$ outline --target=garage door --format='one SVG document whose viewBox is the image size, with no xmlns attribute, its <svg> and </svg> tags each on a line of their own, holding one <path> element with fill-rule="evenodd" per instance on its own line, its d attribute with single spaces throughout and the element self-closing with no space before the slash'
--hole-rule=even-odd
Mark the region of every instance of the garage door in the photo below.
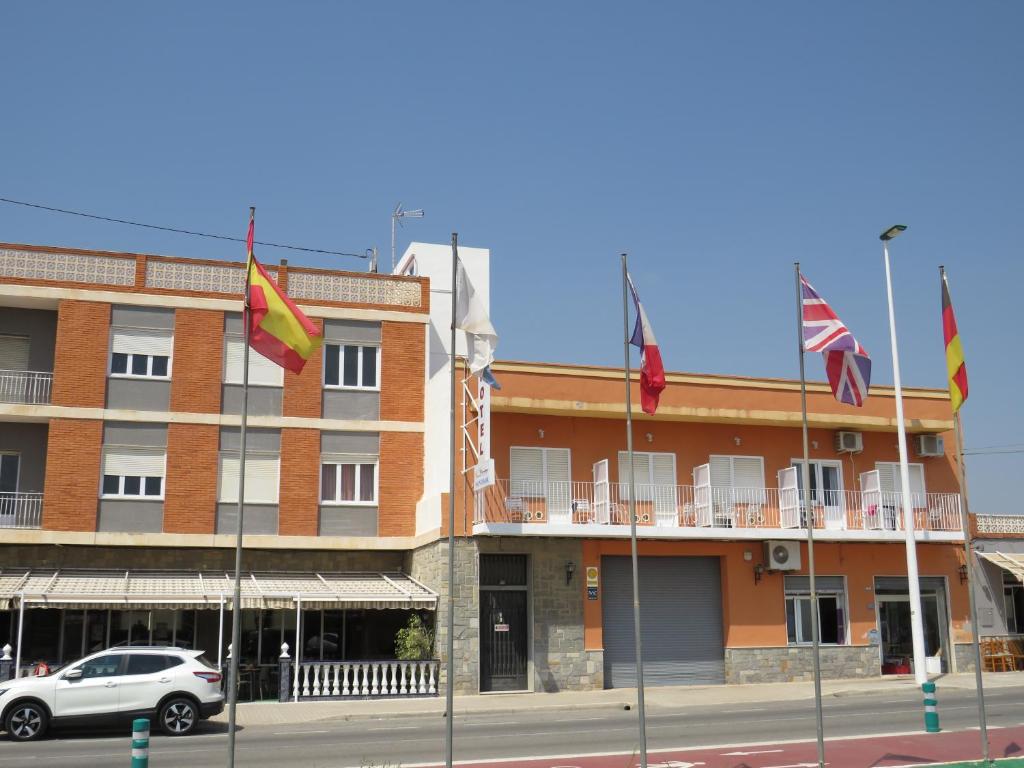
<svg viewBox="0 0 1024 768">
<path fill-rule="evenodd" d="M 720 568 L 718 557 L 640 557 L 639 561 L 640 605 L 645 685 L 675 685 L 724 683 L 724 647 L 722 631 Z M 604 662 L 605 686 L 609 688 L 636 687 L 631 564 L 629 557 L 602 557 Z"/>
</svg>

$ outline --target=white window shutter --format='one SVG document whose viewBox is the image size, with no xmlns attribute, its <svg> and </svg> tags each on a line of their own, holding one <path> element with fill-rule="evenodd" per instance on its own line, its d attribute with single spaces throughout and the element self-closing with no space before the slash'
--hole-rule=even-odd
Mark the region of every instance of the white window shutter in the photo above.
<svg viewBox="0 0 1024 768">
<path fill-rule="evenodd" d="M 547 480 L 549 484 L 553 482 L 564 483 L 570 482 L 570 450 L 566 448 L 553 448 L 545 450 Z"/>
<path fill-rule="evenodd" d="M 113 353 L 134 354 L 139 354 L 171 357 L 173 342 L 173 333 L 169 331 L 151 329 L 125 328 L 112 328 L 112 339 L 111 348 Z"/>
<path fill-rule="evenodd" d="M 103 458 L 103 474 L 129 476 L 163 477 L 165 473 L 165 450 L 161 448 L 150 448 L 127 446 L 110 446 L 104 449 Z"/>
<path fill-rule="evenodd" d="M 652 455 L 652 474 L 654 485 L 663 486 L 676 486 L 676 475 L 675 458 L 674 454 L 666 453 L 656 453 Z"/>
<path fill-rule="evenodd" d="M 6 335 L 0 335 L 0 370 L 17 371 L 28 371 L 29 359 L 29 337 Z"/>
<path fill-rule="evenodd" d="M 250 349 L 249 358 L 249 383 L 254 385 L 273 386 L 283 386 L 283 369 L 254 350 Z M 228 335 L 225 339 L 224 366 L 224 383 L 237 384 L 243 383 L 243 365 L 245 346 L 242 338 Z"/>
<path fill-rule="evenodd" d="M 763 460 L 759 457 L 738 457 L 733 457 L 733 487 L 760 489 L 764 488 Z"/>
<path fill-rule="evenodd" d="M 879 476 L 880 491 L 884 493 L 895 493 L 899 491 L 899 465 L 892 462 L 877 462 L 876 466 Z"/>
<path fill-rule="evenodd" d="M 731 457 L 725 456 L 712 456 L 709 461 L 710 467 L 710 484 L 714 487 L 731 487 L 733 484 L 732 464 Z"/>
<path fill-rule="evenodd" d="M 247 455 L 245 493 L 246 503 L 259 503 L 276 504 L 278 500 L 279 474 L 279 457 L 266 455 Z M 219 501 L 226 503 L 237 503 L 240 460 L 238 454 L 222 454 L 220 458 L 219 489 Z"/>
<path fill-rule="evenodd" d="M 511 496 L 543 496 L 544 474 L 544 463 L 543 448 L 513 447 L 510 453 L 510 470 Z"/>
<path fill-rule="evenodd" d="M 909 471 L 910 487 L 911 493 L 923 497 L 925 493 L 925 486 L 923 465 L 914 463 L 909 465 Z"/>
</svg>

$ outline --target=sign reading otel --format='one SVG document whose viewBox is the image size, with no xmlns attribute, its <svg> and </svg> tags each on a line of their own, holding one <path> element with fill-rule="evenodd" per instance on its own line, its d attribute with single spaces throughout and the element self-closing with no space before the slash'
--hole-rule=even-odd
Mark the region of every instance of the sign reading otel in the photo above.
<svg viewBox="0 0 1024 768">
<path fill-rule="evenodd" d="M 478 379 L 476 396 L 477 412 L 477 436 L 478 462 L 474 471 L 474 491 L 479 491 L 495 484 L 495 473 L 494 462 L 490 455 L 490 412 L 491 386 L 481 379 Z"/>
</svg>

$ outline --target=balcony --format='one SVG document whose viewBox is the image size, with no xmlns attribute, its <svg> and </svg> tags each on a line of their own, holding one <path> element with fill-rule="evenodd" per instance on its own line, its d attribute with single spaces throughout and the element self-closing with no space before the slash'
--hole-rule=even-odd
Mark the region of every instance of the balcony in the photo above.
<svg viewBox="0 0 1024 768">
<path fill-rule="evenodd" d="M 9 528 L 18 528 L 37 529 L 41 527 L 43 493 L 11 492 L 0 492 L 0 529 Z"/>
<path fill-rule="evenodd" d="M 807 515 L 795 489 L 636 484 L 636 510 L 639 535 L 650 537 L 739 538 L 804 538 Z M 532 533 L 546 535 L 616 536 L 629 535 L 629 489 L 625 483 L 560 482 L 539 483 L 498 479 L 495 485 L 477 493 L 473 522 L 477 533 Z M 811 505 L 814 529 L 825 539 L 903 539 L 902 494 L 877 491 L 824 491 Z M 926 532 L 921 538 L 945 540 L 962 539 L 959 495 L 948 493 L 912 493 L 916 530 Z"/>
<path fill-rule="evenodd" d="M 0 370 L 0 402 L 9 403 L 39 405 L 45 405 L 51 403 L 51 394 L 53 373 L 49 372 L 6 370 Z"/>
</svg>

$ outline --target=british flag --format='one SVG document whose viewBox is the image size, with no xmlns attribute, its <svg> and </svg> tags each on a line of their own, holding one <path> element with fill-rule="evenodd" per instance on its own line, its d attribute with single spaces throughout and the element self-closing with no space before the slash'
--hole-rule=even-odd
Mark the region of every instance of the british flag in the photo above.
<svg viewBox="0 0 1024 768">
<path fill-rule="evenodd" d="M 871 361 L 867 352 L 803 275 L 801 275 L 802 293 L 803 342 L 805 351 L 823 353 L 828 379 L 835 397 L 839 401 L 860 407 L 867 397 L 870 383 Z"/>
</svg>

